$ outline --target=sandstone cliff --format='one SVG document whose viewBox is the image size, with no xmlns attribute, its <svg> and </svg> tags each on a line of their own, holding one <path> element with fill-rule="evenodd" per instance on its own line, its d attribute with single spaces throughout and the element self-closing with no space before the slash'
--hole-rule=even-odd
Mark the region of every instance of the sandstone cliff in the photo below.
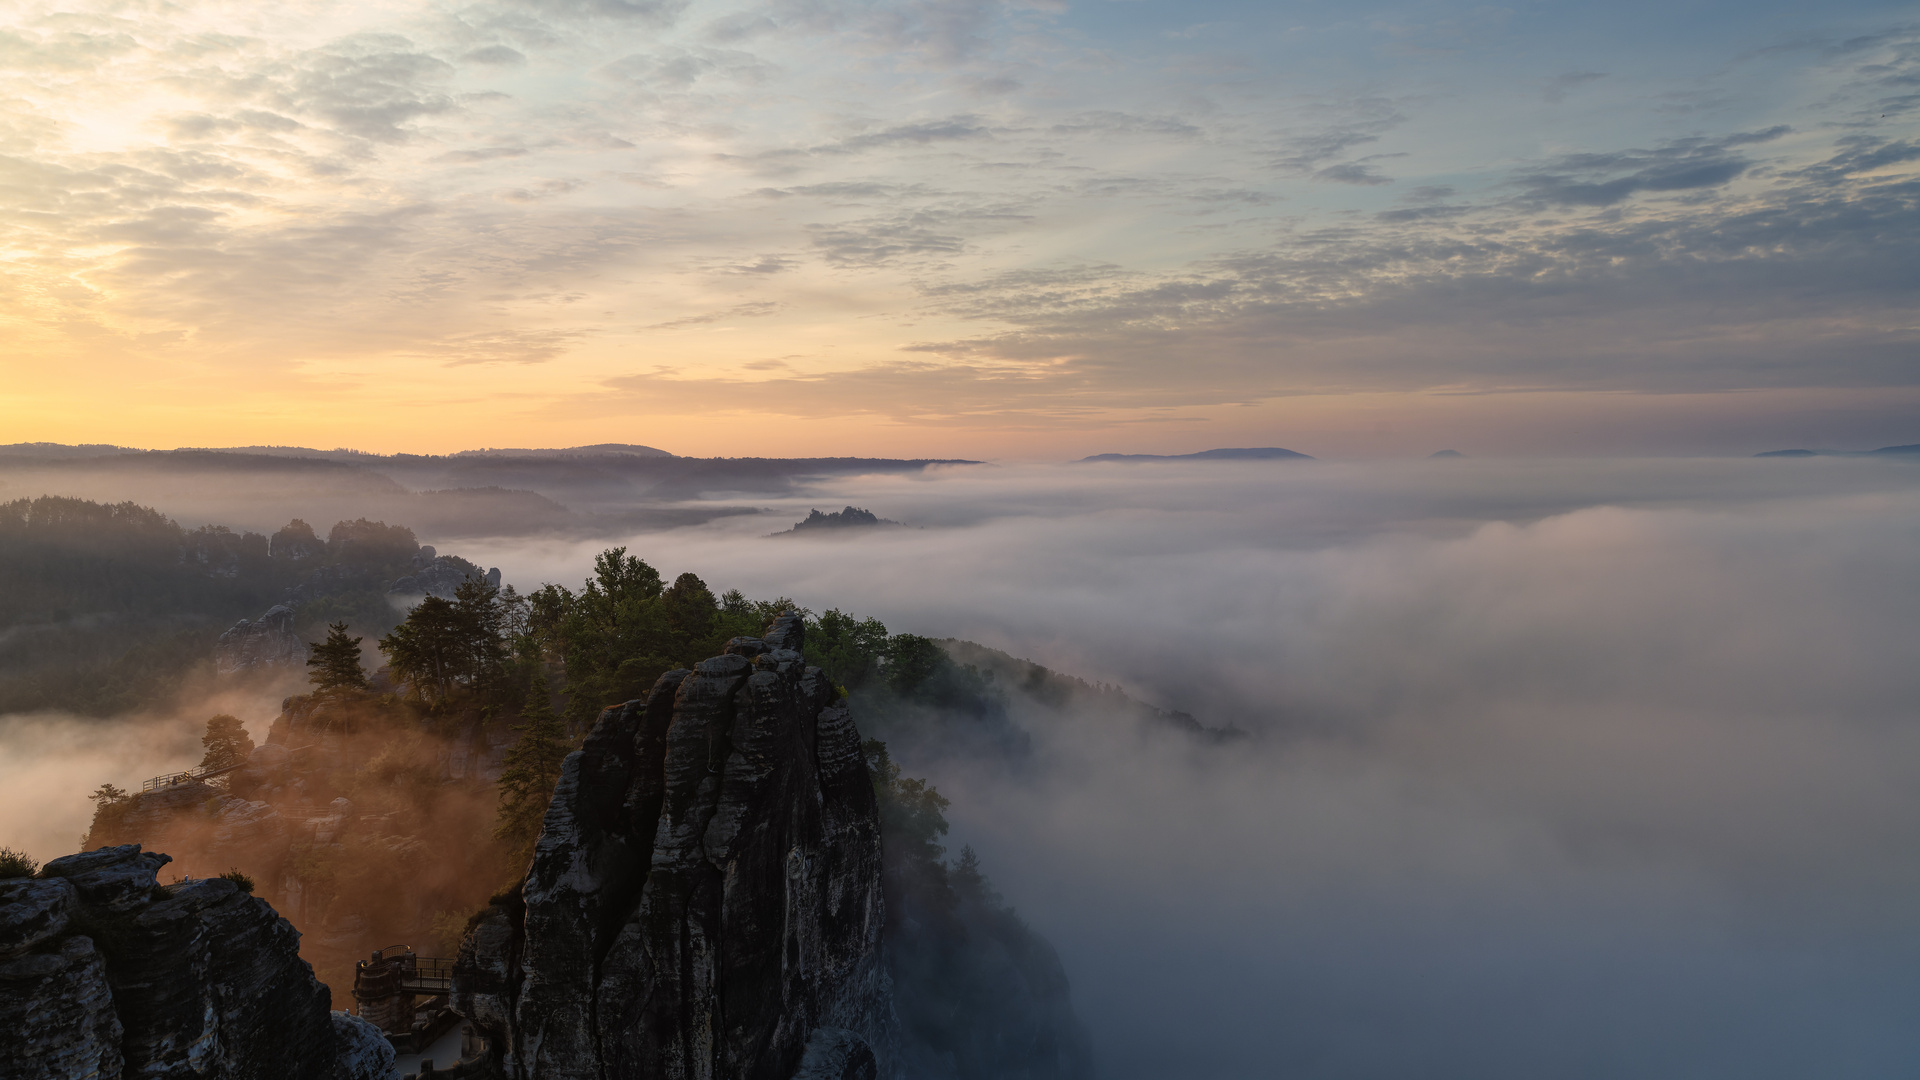
<svg viewBox="0 0 1920 1080">
<path fill-rule="evenodd" d="M 392 1050 L 372 1025 L 329 1009 L 329 994 L 298 955 L 298 933 L 269 906 L 222 878 L 161 887 L 155 875 L 171 858 L 128 844 L 65 857 L 49 863 L 38 877 L 0 881 L 0 1079 L 109 1077 L 324 1080 L 382 1080 L 395 1075 Z"/>
<path fill-rule="evenodd" d="M 662 676 L 647 698 L 604 710 L 581 750 L 568 757 L 523 886 L 477 917 L 460 951 L 453 1005 L 487 1037 L 493 1075 L 515 1079 L 784 1080 L 797 1076 L 843 1080 L 891 1075 L 897 1034 L 881 946 L 883 915 L 878 814 L 853 719 L 829 682 L 801 659 L 801 620 L 788 615 L 764 639 L 736 638 L 722 655 Z"/>
</svg>

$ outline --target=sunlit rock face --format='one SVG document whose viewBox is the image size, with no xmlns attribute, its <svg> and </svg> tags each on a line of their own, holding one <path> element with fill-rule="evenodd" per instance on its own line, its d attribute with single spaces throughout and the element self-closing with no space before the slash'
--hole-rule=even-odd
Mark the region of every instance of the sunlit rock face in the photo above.
<svg viewBox="0 0 1920 1080">
<path fill-rule="evenodd" d="M 221 878 L 159 886 L 156 873 L 171 858 L 129 844 L 55 859 L 37 877 L 0 882 L 0 1077 L 250 1078 L 268 1076 L 305 1080 L 382 1080 L 396 1075 L 392 1050 L 370 1024 L 330 1011 L 329 994 L 298 954 L 298 933 L 268 905 Z"/>
<path fill-rule="evenodd" d="M 495 1074 L 503 1077 L 788 1080 L 793 1076 L 865 1078 L 891 1074 L 897 1030 L 880 950 L 883 917 L 878 813 L 852 718 L 829 682 L 801 660 L 801 620 L 786 616 L 764 639 L 736 638 L 721 655 L 663 676 L 647 698 L 605 710 L 581 750 L 568 757 L 522 890 L 496 900 L 466 937 L 455 976 L 454 1007 L 486 1034 Z"/>
</svg>

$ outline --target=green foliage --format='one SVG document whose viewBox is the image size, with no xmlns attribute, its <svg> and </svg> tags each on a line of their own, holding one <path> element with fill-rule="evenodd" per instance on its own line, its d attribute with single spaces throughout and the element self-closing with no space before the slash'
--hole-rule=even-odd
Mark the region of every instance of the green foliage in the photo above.
<svg viewBox="0 0 1920 1080">
<path fill-rule="evenodd" d="M 327 547 L 329 557 L 333 562 L 350 565 L 383 567 L 405 562 L 413 556 L 419 545 L 411 529 L 361 518 L 353 521 L 340 521 L 330 531 Z"/>
<path fill-rule="evenodd" d="M 859 620 L 837 609 L 830 609 L 806 626 L 806 654 L 808 662 L 820 667 L 832 682 L 851 690 L 867 684 L 879 670 L 887 654 L 889 636 L 886 628 L 878 619 Z"/>
<path fill-rule="evenodd" d="M 206 751 L 200 766 L 213 769 L 220 769 L 244 763 L 253 751 L 254 743 L 239 719 L 229 714 L 217 714 L 209 719 L 202 743 Z"/>
<path fill-rule="evenodd" d="M 231 868 L 226 872 L 217 876 L 222 879 L 234 882 L 242 892 L 252 894 L 256 886 L 253 878 L 236 868 Z"/>
<path fill-rule="evenodd" d="M 458 688 L 477 695 L 486 709 L 510 706 L 517 698 L 513 665 L 519 638 L 523 637 L 524 602 L 510 590 L 503 592 L 482 581 L 468 581 L 458 587 L 454 601 L 427 595 L 413 608 L 406 620 L 378 642 L 395 677 L 412 685 L 417 695 L 430 704 L 444 705 Z"/>
<path fill-rule="evenodd" d="M 914 634 L 889 635 L 885 626 L 875 618 L 861 620 L 836 609 L 831 609 L 806 625 L 806 661 L 820 667 L 834 684 L 863 697 L 870 713 L 887 713 L 902 704 L 934 707 L 980 716 L 1004 703 L 990 676 L 969 665 L 957 665 L 937 641 Z"/>
<path fill-rule="evenodd" d="M 100 716 L 162 702 L 203 671 L 217 636 L 241 618 L 254 618 L 323 566 L 329 570 L 301 604 L 299 630 L 335 620 L 378 633 L 396 622 L 383 594 L 388 581 L 409 570 L 416 547 L 410 529 L 362 520 L 335 525 L 331 543 L 322 543 L 310 526 L 296 520 L 269 538 L 214 525 L 188 531 L 150 507 L 47 496 L 0 503 L 0 712 L 57 708 Z"/>
<path fill-rule="evenodd" d="M 949 827 L 943 813 L 951 803 L 923 779 L 902 777 L 900 766 L 891 759 L 884 742 L 868 738 L 862 745 L 879 810 L 883 840 L 891 858 L 924 863 L 937 862 L 946 851 L 937 839 L 947 833 Z"/>
<path fill-rule="evenodd" d="M 547 585 L 529 597 L 526 625 L 530 645 L 566 661 L 569 721 L 583 728 L 605 706 L 643 696 L 663 672 L 718 654 L 731 637 L 760 635 L 776 613 L 791 607 L 791 601 L 752 602 L 734 590 L 718 598 L 696 574 L 682 573 L 666 588 L 658 571 L 623 548 L 613 548 L 595 558 L 595 573 L 576 594 L 558 585 Z"/>
<path fill-rule="evenodd" d="M 0 848 L 0 879 L 31 877 L 39 870 L 38 863 L 25 853 L 9 848 Z"/>
<path fill-rule="evenodd" d="M 887 685 L 895 694 L 906 696 L 924 684 L 949 663 L 945 653 L 933 640 L 918 635 L 901 634 L 894 636 L 888 641 L 885 652 Z"/>
<path fill-rule="evenodd" d="M 363 637 L 348 637 L 346 622 L 339 622 L 328 625 L 328 635 L 325 641 L 311 644 L 313 651 L 308 661 L 310 680 L 319 691 L 342 690 L 366 690 L 369 684 L 362 666 L 360 646 Z"/>
<path fill-rule="evenodd" d="M 522 712 L 523 723 L 513 729 L 521 734 L 517 742 L 507 753 L 499 783 L 498 820 L 493 836 L 507 844 L 516 865 L 523 865 L 531 855 L 564 760 L 574 747 L 567 737 L 565 721 L 551 709 L 548 685 L 544 677 L 537 677 Z"/>
</svg>

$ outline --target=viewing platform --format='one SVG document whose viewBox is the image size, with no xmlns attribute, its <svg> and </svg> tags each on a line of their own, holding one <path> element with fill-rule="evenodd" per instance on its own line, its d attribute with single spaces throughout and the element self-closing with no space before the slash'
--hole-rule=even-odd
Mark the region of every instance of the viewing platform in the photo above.
<svg viewBox="0 0 1920 1080">
<path fill-rule="evenodd" d="M 396 945 L 374 951 L 369 959 L 357 962 L 352 993 L 358 1014 L 380 1028 L 399 1053 L 414 1053 L 425 1048 L 459 1021 L 448 1007 L 455 963 L 454 959 L 417 956 L 410 946 Z"/>
</svg>

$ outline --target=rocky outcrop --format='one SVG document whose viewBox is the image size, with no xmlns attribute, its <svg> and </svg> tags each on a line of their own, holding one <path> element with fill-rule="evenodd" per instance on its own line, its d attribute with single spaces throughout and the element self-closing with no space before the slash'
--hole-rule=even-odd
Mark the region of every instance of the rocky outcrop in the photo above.
<svg viewBox="0 0 1920 1080">
<path fill-rule="evenodd" d="M 830 683 L 801 659 L 801 619 L 788 615 L 764 639 L 736 638 L 719 657 L 662 676 L 648 697 L 604 710 L 582 748 L 567 758 L 523 887 L 498 899 L 468 932 L 456 970 L 453 1006 L 487 1037 L 494 1075 L 520 1079 L 788 1080 L 795 1075 L 847 1077 L 889 1076 L 896 1038 L 888 979 L 880 952 L 883 917 L 878 813 L 852 717 Z"/>
<path fill-rule="evenodd" d="M 808 517 L 797 523 L 791 529 L 773 535 L 779 536 L 799 533 L 854 528 L 872 528 L 901 525 L 897 521 L 881 518 L 868 510 L 847 506 L 843 510 L 824 514 L 816 508 L 810 510 Z"/>
<path fill-rule="evenodd" d="M 55 1077 L 249 1078 L 270 1076 L 301 1080 L 382 1080 L 396 1075 L 392 1050 L 363 1022 L 330 1011 L 330 996 L 298 954 L 299 934 L 269 906 L 223 878 L 159 886 L 156 873 L 171 858 L 127 844 L 55 859 L 37 877 L 0 882 L 0 1078 Z"/>
<path fill-rule="evenodd" d="M 459 586 L 469 581 L 481 581 L 497 589 L 501 586 L 502 576 L 499 568 L 491 568 L 482 573 L 477 566 L 455 556 L 429 556 L 424 560 L 415 560 L 418 564 L 414 572 L 395 580 L 387 591 L 391 596 L 402 597 L 434 596 L 449 600 L 454 599 Z M 422 548 L 423 553 L 430 553 L 432 548 Z"/>
<path fill-rule="evenodd" d="M 292 630 L 296 614 L 293 608 L 279 603 L 255 620 L 241 620 L 219 637 L 215 649 L 216 670 L 224 675 L 273 667 L 303 667 L 310 654 L 310 645 Z"/>
</svg>

